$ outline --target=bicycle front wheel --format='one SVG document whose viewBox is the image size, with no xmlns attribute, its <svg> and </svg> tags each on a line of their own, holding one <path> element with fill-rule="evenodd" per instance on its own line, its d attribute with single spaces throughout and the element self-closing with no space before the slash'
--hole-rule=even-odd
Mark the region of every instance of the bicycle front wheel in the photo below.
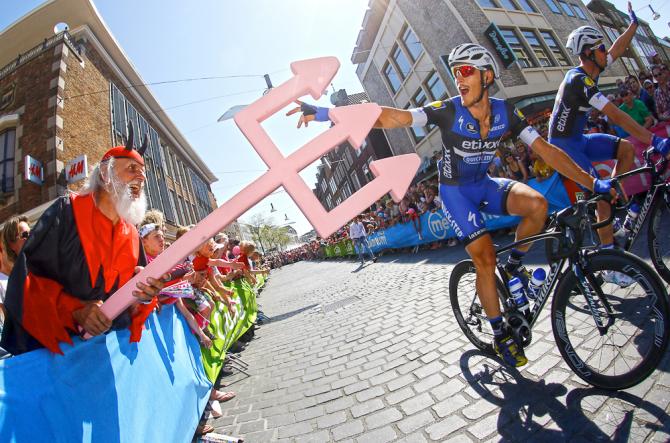
<svg viewBox="0 0 670 443">
<path fill-rule="evenodd" d="M 666 292 L 661 280 L 649 265 L 634 255 L 621 251 L 601 251 L 589 254 L 584 272 L 587 288 L 592 297 L 586 297 L 582 291 L 572 291 L 579 283 L 575 272 L 566 272 L 560 281 L 553 300 L 551 314 L 552 326 L 555 340 L 565 361 L 578 376 L 588 383 L 599 388 L 614 390 L 624 389 L 639 383 L 648 377 L 658 365 L 667 346 L 669 333 L 668 322 L 670 315 Z"/>
<path fill-rule="evenodd" d="M 666 186 L 666 191 L 657 197 L 650 211 L 650 216 L 648 226 L 648 242 L 649 252 L 653 263 L 660 276 L 670 285 L 670 238 L 664 230 L 664 226 L 667 226 L 667 221 L 670 216 L 670 209 L 669 204 L 670 200 L 670 188 Z"/>
<path fill-rule="evenodd" d="M 456 265 L 450 275 L 449 290 L 451 305 L 456 319 L 460 327 L 472 344 L 482 351 L 493 354 L 494 353 L 492 344 L 493 334 L 490 324 L 482 306 L 476 288 L 476 273 L 474 263 L 470 260 L 463 260 Z M 499 299 L 503 300 L 504 286 L 496 275 L 496 283 Z"/>
</svg>

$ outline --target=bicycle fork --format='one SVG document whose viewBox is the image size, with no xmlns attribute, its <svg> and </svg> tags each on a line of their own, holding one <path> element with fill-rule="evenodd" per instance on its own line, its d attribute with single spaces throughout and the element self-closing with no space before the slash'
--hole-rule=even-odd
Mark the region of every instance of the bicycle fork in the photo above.
<svg viewBox="0 0 670 443">
<path fill-rule="evenodd" d="M 585 298 L 593 319 L 601 336 L 605 335 L 614 322 L 613 310 L 609 302 L 602 291 L 600 283 L 597 281 L 595 276 L 591 272 L 585 273 L 584 270 L 588 265 L 588 258 L 585 252 L 581 251 L 577 260 L 572 263 L 572 270 L 577 278 L 578 285 L 581 292 Z M 603 304 L 607 315 L 600 311 L 600 307 L 599 303 Z"/>
</svg>

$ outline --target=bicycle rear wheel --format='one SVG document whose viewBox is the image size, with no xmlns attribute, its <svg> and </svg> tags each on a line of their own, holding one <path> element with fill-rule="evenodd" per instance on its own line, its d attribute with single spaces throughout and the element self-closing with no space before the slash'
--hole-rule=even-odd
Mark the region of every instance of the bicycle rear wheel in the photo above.
<svg viewBox="0 0 670 443">
<path fill-rule="evenodd" d="M 599 388 L 614 390 L 623 389 L 638 384 L 649 376 L 658 365 L 668 344 L 669 330 L 667 326 L 670 315 L 666 291 L 661 280 L 649 265 L 637 257 L 622 251 L 601 251 L 589 255 L 584 273 L 588 281 L 587 287 L 592 295 L 593 305 L 589 305 L 588 299 L 579 291 L 572 291 L 579 284 L 574 272 L 568 272 L 561 278 L 552 303 L 551 318 L 555 340 L 565 361 L 578 376 L 588 383 Z M 621 279 L 621 275 L 629 276 L 631 285 L 625 286 L 622 282 L 612 283 L 607 281 Z M 599 330 L 591 310 L 596 311 L 605 327 Z M 611 272 L 621 273 L 614 276 Z"/>
<path fill-rule="evenodd" d="M 449 290 L 451 305 L 457 321 L 460 327 L 472 344 L 484 352 L 494 354 L 492 345 L 493 333 L 479 298 L 475 284 L 476 280 L 475 267 L 471 260 L 464 260 L 457 264 L 450 275 Z M 504 286 L 497 275 L 496 282 L 499 299 L 504 299 Z"/>
<path fill-rule="evenodd" d="M 662 228 L 667 225 L 670 214 L 670 188 L 666 187 L 666 191 L 657 197 L 650 211 L 650 215 L 647 234 L 649 252 L 653 263 L 660 276 L 670 285 L 670 237 Z"/>
</svg>

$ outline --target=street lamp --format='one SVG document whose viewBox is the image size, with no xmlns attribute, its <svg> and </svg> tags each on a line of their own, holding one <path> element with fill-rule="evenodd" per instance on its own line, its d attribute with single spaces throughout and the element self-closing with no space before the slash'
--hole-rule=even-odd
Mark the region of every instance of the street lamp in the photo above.
<svg viewBox="0 0 670 443">
<path fill-rule="evenodd" d="M 649 4 L 644 7 L 637 10 L 637 12 L 638 12 L 647 7 L 652 11 L 652 20 L 656 20 L 660 18 L 660 14 L 656 12 L 650 4 Z"/>
<path fill-rule="evenodd" d="M 246 108 L 248 104 L 242 105 L 235 105 L 228 109 L 225 113 L 220 116 L 217 122 L 225 121 L 233 118 L 237 113 Z M 267 87 L 262 94 L 263 96 L 267 94 L 273 87 L 269 74 L 265 74 L 264 77 Z"/>
</svg>

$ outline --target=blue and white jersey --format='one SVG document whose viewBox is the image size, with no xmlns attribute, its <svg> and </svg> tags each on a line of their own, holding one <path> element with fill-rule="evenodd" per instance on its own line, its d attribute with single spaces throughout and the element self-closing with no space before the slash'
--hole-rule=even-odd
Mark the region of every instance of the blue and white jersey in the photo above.
<svg viewBox="0 0 670 443">
<path fill-rule="evenodd" d="M 579 66 L 568 71 L 558 90 L 549 126 L 549 141 L 555 138 L 577 138 L 582 136 L 591 106 L 601 111 L 609 101 L 598 89 L 597 81 L 588 76 Z"/>
<path fill-rule="evenodd" d="M 436 125 L 441 129 L 443 157 L 440 163 L 439 173 L 440 183 L 448 185 L 470 184 L 484 179 L 487 175 L 487 169 L 494 157 L 504 135 L 511 132 L 514 137 L 519 137 L 529 145 L 540 135 L 527 122 L 524 116 L 512 105 L 501 99 L 490 98 L 491 107 L 490 128 L 487 139 L 482 139 L 478 122 L 462 104 L 459 96 L 443 101 L 434 102 L 422 108 L 411 110 L 413 117 L 413 126 Z"/>
</svg>

